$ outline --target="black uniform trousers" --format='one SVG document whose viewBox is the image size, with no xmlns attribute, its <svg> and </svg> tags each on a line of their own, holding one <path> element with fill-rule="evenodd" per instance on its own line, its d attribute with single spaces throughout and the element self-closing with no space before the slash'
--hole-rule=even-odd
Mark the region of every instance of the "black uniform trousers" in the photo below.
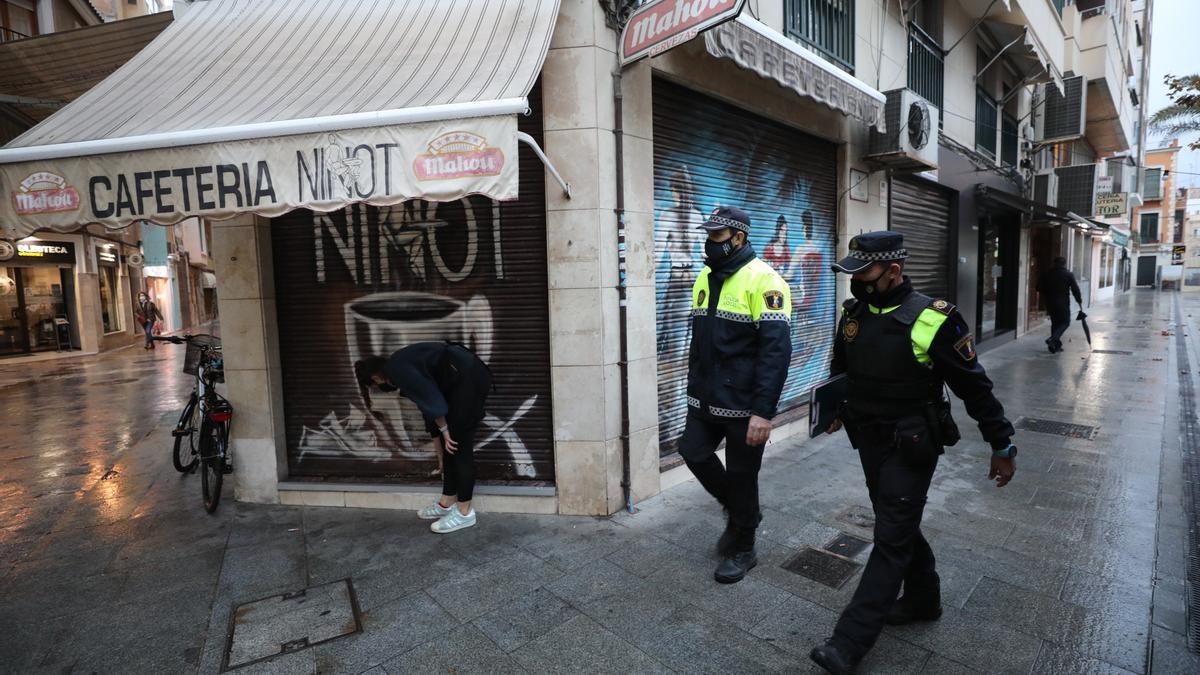
<svg viewBox="0 0 1200 675">
<path fill-rule="evenodd" d="M 903 585 L 906 594 L 919 598 L 924 590 L 935 591 L 938 586 L 934 554 L 919 528 L 930 484 L 937 462 L 936 457 L 931 461 L 915 465 L 888 441 L 876 443 L 863 442 L 859 454 L 875 516 L 874 545 L 854 596 L 836 624 L 833 639 L 837 645 L 861 656 L 873 646 Z"/>
<path fill-rule="evenodd" d="M 743 551 L 750 550 L 754 547 L 754 534 L 760 521 L 758 478 L 765 445 L 750 446 L 745 443 L 749 422 L 748 418 L 719 421 L 704 418 L 690 411 L 679 445 L 680 454 L 703 487 L 728 510 L 730 522 L 737 530 L 736 548 Z M 726 462 L 723 466 L 715 453 L 722 440 L 726 443 Z"/>
</svg>

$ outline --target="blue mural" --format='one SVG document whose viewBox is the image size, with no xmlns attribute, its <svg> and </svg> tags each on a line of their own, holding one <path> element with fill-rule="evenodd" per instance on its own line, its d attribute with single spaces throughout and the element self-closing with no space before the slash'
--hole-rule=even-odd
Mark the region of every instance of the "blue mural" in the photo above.
<svg viewBox="0 0 1200 675">
<path fill-rule="evenodd" d="M 836 316 L 834 276 L 828 269 L 835 252 L 836 155 L 833 145 L 665 82 L 655 81 L 655 228 L 660 437 L 664 454 L 673 451 L 686 415 L 686 381 L 690 326 L 690 290 L 703 265 L 703 232 L 696 229 L 716 206 L 731 205 L 744 209 L 752 218 L 751 242 L 758 254 L 789 282 L 793 298 L 792 356 L 780 411 L 805 403 L 810 387 L 827 375 Z"/>
</svg>

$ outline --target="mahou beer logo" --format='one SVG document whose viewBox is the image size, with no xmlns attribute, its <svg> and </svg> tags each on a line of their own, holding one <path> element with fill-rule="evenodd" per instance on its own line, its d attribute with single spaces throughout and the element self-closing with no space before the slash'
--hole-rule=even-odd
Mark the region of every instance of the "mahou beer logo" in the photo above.
<svg viewBox="0 0 1200 675">
<path fill-rule="evenodd" d="M 13 192 L 12 199 L 15 211 L 19 215 L 41 214 L 77 210 L 80 205 L 80 197 L 76 189 L 68 185 L 63 177 L 50 172 L 37 172 L 26 177 L 18 186 L 18 191 Z"/>
<path fill-rule="evenodd" d="M 504 153 L 498 148 L 488 146 L 485 138 L 473 133 L 460 131 L 444 134 L 436 138 L 427 145 L 429 152 L 418 155 L 413 164 L 415 176 L 421 181 L 450 179 L 479 176 L 492 176 L 500 174 L 505 162 Z"/>
</svg>

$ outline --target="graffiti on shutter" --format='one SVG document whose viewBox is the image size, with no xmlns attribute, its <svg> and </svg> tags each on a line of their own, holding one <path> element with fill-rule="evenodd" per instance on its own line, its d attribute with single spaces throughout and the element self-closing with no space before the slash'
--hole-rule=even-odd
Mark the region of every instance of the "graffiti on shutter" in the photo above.
<svg viewBox="0 0 1200 675">
<path fill-rule="evenodd" d="M 674 452 L 686 418 L 691 289 L 703 265 L 704 232 L 696 229 L 713 209 L 723 204 L 741 207 L 752 219 L 751 242 L 760 257 L 773 266 L 790 284 L 792 296 L 792 360 L 778 410 L 782 412 L 806 403 L 809 388 L 827 375 L 836 320 L 834 276 L 828 269 L 835 256 L 837 177 L 836 146 L 786 126 L 657 78 L 653 84 L 656 289 L 660 451 L 665 455 Z"/>
</svg>

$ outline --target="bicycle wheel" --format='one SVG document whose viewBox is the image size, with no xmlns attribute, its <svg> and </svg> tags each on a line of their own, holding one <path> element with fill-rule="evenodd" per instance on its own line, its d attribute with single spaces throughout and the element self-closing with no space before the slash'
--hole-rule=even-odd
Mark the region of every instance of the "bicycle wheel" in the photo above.
<svg viewBox="0 0 1200 675">
<path fill-rule="evenodd" d="M 218 508 L 221 492 L 224 472 L 223 468 L 225 449 L 225 440 L 220 426 L 206 420 L 202 423 L 201 432 L 201 445 L 200 459 L 202 466 L 202 485 L 203 501 L 206 512 L 212 513 Z"/>
<path fill-rule="evenodd" d="M 172 460 L 176 470 L 182 473 L 187 473 L 194 469 L 198 460 L 195 425 L 198 406 L 194 391 L 177 422 Z M 181 435 L 185 429 L 188 433 Z"/>
</svg>

